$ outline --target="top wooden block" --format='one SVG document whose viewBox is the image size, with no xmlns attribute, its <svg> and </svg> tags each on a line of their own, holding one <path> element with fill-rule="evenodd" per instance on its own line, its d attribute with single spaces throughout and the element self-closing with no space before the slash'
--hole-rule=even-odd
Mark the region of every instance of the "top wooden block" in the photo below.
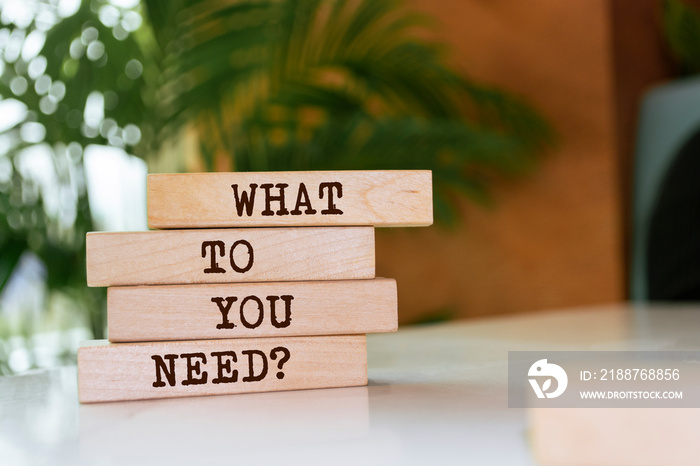
<svg viewBox="0 0 700 466">
<path fill-rule="evenodd" d="M 154 174 L 148 176 L 148 226 L 156 229 L 277 226 L 345 226 L 356 225 L 385 226 L 427 226 L 433 223 L 432 194 L 432 172 L 426 170 L 404 171 L 325 171 L 303 172 L 256 172 L 180 174 Z"/>
</svg>

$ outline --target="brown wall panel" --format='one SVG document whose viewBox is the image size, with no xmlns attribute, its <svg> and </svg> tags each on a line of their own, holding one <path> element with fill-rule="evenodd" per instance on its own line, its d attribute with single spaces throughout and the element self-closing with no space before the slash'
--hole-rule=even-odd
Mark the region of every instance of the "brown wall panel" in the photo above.
<svg viewBox="0 0 700 466">
<path fill-rule="evenodd" d="M 465 201 L 462 210 L 464 221 L 456 232 L 435 227 L 405 231 L 380 231 L 377 236 L 377 276 L 395 277 L 398 281 L 400 322 L 419 320 L 427 312 L 448 306 L 460 317 L 530 311 L 539 309 L 615 301 L 624 298 L 619 192 L 617 173 L 617 152 L 610 11 L 606 0 L 436 0 L 429 2 L 414 0 L 410 5 L 439 19 L 438 39 L 452 44 L 451 61 L 467 75 L 521 95 L 544 113 L 560 134 L 560 145 L 544 160 L 539 170 L 523 179 L 502 181 L 494 188 L 495 209 L 487 210 Z"/>
<path fill-rule="evenodd" d="M 645 92 L 652 86 L 668 80 L 675 72 L 676 67 L 671 58 L 669 49 L 664 41 L 661 25 L 662 0 L 610 0 L 610 9 L 613 35 L 612 42 L 614 58 L 616 119 L 618 135 L 618 176 L 620 201 L 622 209 L 621 228 L 624 247 L 624 265 L 629 263 L 632 234 L 631 227 L 632 179 L 636 133 L 640 100 Z M 694 2 L 696 6 L 700 6 L 699 2 Z"/>
</svg>

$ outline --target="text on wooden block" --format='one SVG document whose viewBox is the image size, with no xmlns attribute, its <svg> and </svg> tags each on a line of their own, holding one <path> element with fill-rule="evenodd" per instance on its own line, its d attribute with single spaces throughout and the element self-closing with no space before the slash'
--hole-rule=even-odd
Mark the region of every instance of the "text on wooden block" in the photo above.
<svg viewBox="0 0 700 466">
<path fill-rule="evenodd" d="M 362 335 L 346 336 L 300 337 L 185 341 L 170 342 L 97 344 L 80 348 L 78 356 L 79 399 L 85 403 L 93 402 L 221 394 L 363 385 L 367 383 L 366 362 L 366 338 Z"/>
<path fill-rule="evenodd" d="M 150 228 L 204 228 L 250 226 L 317 226 L 330 225 L 421 226 L 433 224 L 432 196 L 432 172 L 423 170 L 390 171 L 381 171 L 257 172 L 178 174 L 154 174 L 148 176 L 148 220 Z"/>
<path fill-rule="evenodd" d="M 349 280 L 306 282 L 284 282 L 114 287 L 108 288 L 108 317 L 109 339 L 114 342 L 228 338 L 244 338 L 272 336 L 359 334 L 396 331 L 397 327 L 397 292 L 395 279 L 378 278 L 369 280 Z"/>
<path fill-rule="evenodd" d="M 208 283 L 349 279 L 374 278 L 374 230 L 370 227 L 334 227 L 330 228 L 276 228 L 156 231 L 120 233 L 88 233 L 87 238 L 87 286 L 107 286 L 153 284 Z"/>
</svg>

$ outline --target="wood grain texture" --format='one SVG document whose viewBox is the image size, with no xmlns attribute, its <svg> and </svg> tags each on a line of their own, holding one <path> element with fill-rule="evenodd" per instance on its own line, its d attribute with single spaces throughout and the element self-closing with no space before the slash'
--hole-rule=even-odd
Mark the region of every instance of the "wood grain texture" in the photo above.
<svg viewBox="0 0 700 466">
<path fill-rule="evenodd" d="M 269 338 L 139 343 L 105 344 L 106 340 L 94 341 L 94 345 L 80 348 L 78 354 L 78 381 L 79 399 L 81 403 L 208 395 L 367 385 L 367 364 L 366 337 L 362 335 L 342 336 Z M 286 348 L 289 358 L 285 361 L 283 352 L 279 348 Z M 260 380 L 245 380 L 251 375 Z"/>
<path fill-rule="evenodd" d="M 393 226 L 425 226 L 433 223 L 432 192 L 432 172 L 423 170 L 403 171 L 349 171 L 208 173 L 186 174 L 153 174 L 148 176 L 148 223 L 150 228 L 203 228 L 257 226 L 331 226 L 354 225 Z M 284 206 L 273 198 L 284 193 Z M 250 201 L 250 211 L 246 210 L 244 199 Z M 270 196 L 269 209 L 266 202 Z M 279 184 L 287 185 L 280 189 Z"/>
<path fill-rule="evenodd" d="M 537 464 L 548 465 L 571 465 L 604 466 L 619 465 L 642 466 L 664 465 L 685 466 L 697 465 L 700 454 L 700 444 L 697 440 L 697 434 L 700 429 L 700 410 L 691 408 L 675 409 L 651 408 L 588 408 L 542 408 L 529 410 L 531 447 Z"/>
<path fill-rule="evenodd" d="M 87 286 L 102 286 L 201 283 L 219 283 L 265 281 L 292 281 L 375 278 L 374 228 L 368 227 L 334 227 L 330 228 L 277 228 L 159 231 L 116 233 L 87 233 Z M 217 256 L 212 265 L 212 252 Z M 252 248 L 253 261 L 249 252 Z"/>
<path fill-rule="evenodd" d="M 109 340 L 113 342 L 265 337 L 282 336 L 359 334 L 397 331 L 397 290 L 395 280 L 379 278 L 370 280 L 355 280 L 308 282 L 288 282 L 112 287 L 108 288 L 108 318 Z"/>
</svg>

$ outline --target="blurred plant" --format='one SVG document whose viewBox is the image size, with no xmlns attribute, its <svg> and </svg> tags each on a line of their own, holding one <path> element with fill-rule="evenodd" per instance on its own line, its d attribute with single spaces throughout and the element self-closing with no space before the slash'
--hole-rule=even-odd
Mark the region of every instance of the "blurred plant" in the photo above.
<svg viewBox="0 0 700 466">
<path fill-rule="evenodd" d="M 87 193 L 83 161 L 83 150 L 90 144 L 110 145 L 133 151 L 149 127 L 149 107 L 139 96 L 145 88 L 142 66 L 144 45 L 139 43 L 135 33 L 142 21 L 137 9 L 117 7 L 107 2 L 74 2 L 76 8 L 71 9 L 70 2 L 38 1 L 21 4 L 12 1 L 2 3 L 0 38 L 0 91 L 3 119 L 0 134 L 0 292 L 4 291 L 11 276 L 27 252 L 39 258 L 45 270 L 46 299 L 57 293 L 71 300 L 63 306 L 74 309 L 74 316 L 64 316 L 64 321 L 88 327 L 95 338 L 103 338 L 105 329 L 104 290 L 87 288 L 85 274 L 85 233 L 94 229 Z M 11 318 L 0 314 L 9 328 Z M 45 302 L 45 321 L 51 307 Z M 34 330 L 45 328 L 36 323 Z"/>
<path fill-rule="evenodd" d="M 666 40 L 673 54 L 679 65 L 682 74 L 696 74 L 700 72 L 700 9 L 686 1 L 678 0 L 663 0 L 663 29 Z"/>
<path fill-rule="evenodd" d="M 78 2 L 72 11 L 67 0 L 35 0 L 19 8 L 17 2 L 3 3 L 0 36 L 0 96 L 22 104 L 23 118 L 0 132 L 0 292 L 25 252 L 32 251 L 46 266 L 47 289 L 67 293 L 91 313 L 89 320 L 93 334 L 100 338 L 104 328 L 103 295 L 85 287 L 84 234 L 93 228 L 84 176 L 83 153 L 88 144 L 116 146 L 161 166 L 164 158 L 176 169 L 193 168 L 184 160 L 173 161 L 172 145 L 181 145 L 185 134 L 196 134 L 199 169 L 274 170 L 323 169 L 433 169 L 436 217 L 440 222 L 456 220 L 454 197 L 459 191 L 482 203 L 488 200 L 487 186 L 496 176 L 519 174 L 533 167 L 539 154 L 552 140 L 552 131 L 542 118 L 526 104 L 504 92 L 472 82 L 446 65 L 439 46 L 424 39 L 429 23 L 427 17 L 406 12 L 401 3 L 393 0 L 181 0 L 163 1 L 94 0 Z M 36 162 L 39 152 L 49 161 L 51 183 L 37 175 Z"/>
<path fill-rule="evenodd" d="M 437 46 L 419 38 L 425 31 L 427 17 L 405 12 L 398 1 L 344 0 L 227 1 L 145 0 L 155 37 L 164 57 L 158 100 L 164 134 L 173 134 L 185 123 L 196 126 L 204 168 L 213 171 L 227 157 L 236 170 L 363 169 L 381 168 L 432 169 L 434 176 L 436 217 L 443 222 L 456 219 L 449 193 L 459 190 L 479 201 L 487 200 L 487 186 L 496 174 L 519 173 L 532 167 L 535 157 L 553 137 L 545 121 L 526 105 L 502 92 L 472 82 L 446 66 Z"/>
</svg>

